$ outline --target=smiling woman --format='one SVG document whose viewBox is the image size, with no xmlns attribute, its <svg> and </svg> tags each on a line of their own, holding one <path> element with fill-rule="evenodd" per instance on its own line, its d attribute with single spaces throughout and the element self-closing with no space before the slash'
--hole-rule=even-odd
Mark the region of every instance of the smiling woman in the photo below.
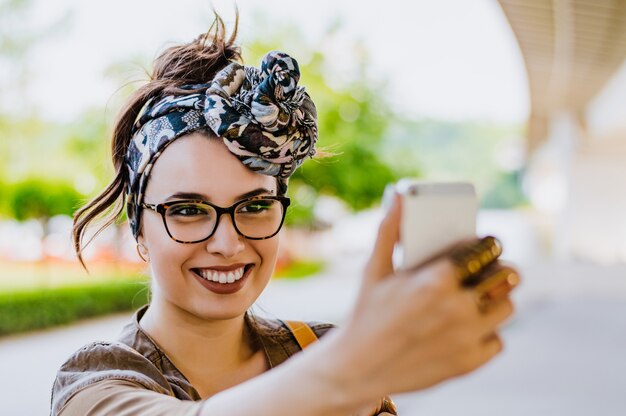
<svg viewBox="0 0 626 416">
<path fill-rule="evenodd" d="M 125 208 L 140 256 L 149 264 L 152 281 L 152 301 L 138 310 L 117 341 L 89 343 L 68 358 L 57 374 L 53 389 L 51 415 L 292 415 L 374 415 L 397 414 L 388 394 L 425 388 L 476 368 L 494 356 L 502 347 L 495 328 L 512 312 L 508 298 L 494 303 L 492 309 L 476 307 L 476 293 L 458 285 L 458 269 L 448 255 L 416 271 L 400 274 L 393 271 L 391 256 L 398 234 L 401 206 L 398 197 L 381 225 L 376 245 L 366 268 L 358 302 L 345 327 L 337 328 L 331 323 L 285 321 L 254 316 L 249 309 L 266 287 L 276 264 L 281 227 L 290 202 L 285 195 L 289 177 L 306 158 L 316 155 L 317 115 L 312 99 L 299 84 L 298 62 L 283 52 L 268 52 L 259 68 L 241 65 L 234 34 L 227 38 L 223 21 L 218 16 L 210 30 L 192 42 L 167 49 L 157 59 L 150 81 L 136 92 L 121 112 L 113 133 L 113 163 L 117 173 L 107 189 L 75 214 L 74 245 L 80 261 L 85 230 L 104 215 L 104 227 L 116 220 Z M 477 242 L 465 242 L 469 254 L 476 254 Z M 490 270 L 490 274 L 502 268 L 496 264 Z M 298 353 L 319 338 L 305 353 Z"/>
<path fill-rule="evenodd" d="M 200 319 L 234 319 L 241 316 L 254 302 L 266 286 L 271 276 L 278 251 L 279 238 L 264 238 L 277 234 L 284 214 L 279 201 L 270 214 L 261 212 L 251 214 L 244 209 L 251 203 L 239 197 L 259 189 L 266 191 L 269 198 L 276 197 L 277 187 L 275 178 L 252 171 L 245 166 L 216 137 L 208 137 L 206 133 L 191 133 L 175 141 L 158 159 L 153 167 L 144 200 L 170 204 L 161 214 L 145 210 L 142 215 L 143 229 L 137 241 L 149 258 L 154 281 L 152 304 L 173 308 L 172 312 L 189 314 Z M 171 196 L 181 192 L 213 197 L 211 202 L 202 202 L 193 207 L 194 200 L 171 199 Z M 141 321 L 149 331 L 150 322 L 159 321 L 151 315 L 159 308 L 150 307 Z M 209 203 L 238 209 L 230 215 L 217 215 L 217 211 Z M 260 239 L 242 238 L 242 228 L 246 231 L 261 230 L 261 235 L 254 235 Z M 241 278 L 230 282 L 219 282 L 237 273 L 245 271 Z M 207 280 L 207 276 L 216 277 L 219 281 Z"/>
</svg>

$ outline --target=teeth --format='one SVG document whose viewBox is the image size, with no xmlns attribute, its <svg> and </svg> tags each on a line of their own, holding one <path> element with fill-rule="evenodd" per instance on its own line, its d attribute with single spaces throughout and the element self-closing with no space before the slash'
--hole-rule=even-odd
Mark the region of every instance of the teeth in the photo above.
<svg viewBox="0 0 626 416">
<path fill-rule="evenodd" d="M 224 284 L 228 283 L 232 283 L 242 278 L 244 271 L 244 267 L 231 271 L 227 272 L 219 272 L 214 270 L 208 269 L 198 269 L 202 277 L 207 280 L 217 282 Z"/>
</svg>

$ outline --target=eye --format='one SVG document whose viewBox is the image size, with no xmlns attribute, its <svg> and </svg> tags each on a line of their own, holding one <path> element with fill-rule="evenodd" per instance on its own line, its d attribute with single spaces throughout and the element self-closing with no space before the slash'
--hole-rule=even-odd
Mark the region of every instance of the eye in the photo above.
<svg viewBox="0 0 626 416">
<path fill-rule="evenodd" d="M 237 211 L 239 213 L 261 213 L 271 209 L 273 204 L 277 201 L 269 199 L 259 199 L 261 200 L 256 200 L 245 203 L 240 206 Z"/>
<path fill-rule="evenodd" d="M 201 216 L 206 216 L 208 213 L 208 209 L 198 204 L 178 204 L 180 205 L 175 205 L 168 208 L 167 213 L 168 216 L 188 217 Z"/>
</svg>

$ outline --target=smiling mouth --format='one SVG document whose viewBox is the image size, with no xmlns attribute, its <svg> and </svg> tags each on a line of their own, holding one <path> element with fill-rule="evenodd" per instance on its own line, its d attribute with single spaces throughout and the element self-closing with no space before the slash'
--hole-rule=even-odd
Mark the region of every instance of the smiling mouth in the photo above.
<svg viewBox="0 0 626 416">
<path fill-rule="evenodd" d="M 248 264 L 242 267 L 229 271 L 218 271 L 213 269 L 207 268 L 195 268 L 191 269 L 193 272 L 203 279 L 209 281 L 218 283 L 225 284 L 233 283 L 241 279 L 245 274 L 252 266 L 252 264 Z"/>
</svg>

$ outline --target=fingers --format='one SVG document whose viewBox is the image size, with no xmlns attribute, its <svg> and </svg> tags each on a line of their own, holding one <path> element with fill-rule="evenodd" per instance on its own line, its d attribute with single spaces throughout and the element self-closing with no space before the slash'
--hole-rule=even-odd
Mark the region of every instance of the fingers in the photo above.
<svg viewBox="0 0 626 416">
<path fill-rule="evenodd" d="M 506 298 L 490 304 L 487 310 L 480 311 L 477 305 L 475 307 L 477 318 L 472 325 L 473 329 L 467 329 L 472 331 L 478 339 L 483 340 L 495 333 L 502 324 L 510 318 L 514 313 L 514 307 L 512 301 Z"/>
<path fill-rule="evenodd" d="M 376 281 L 393 273 L 393 268 L 392 257 L 395 244 L 399 241 L 399 229 L 401 218 L 401 198 L 399 194 L 395 193 L 393 198 L 393 202 L 379 226 L 378 233 L 374 248 L 366 267 L 366 280 Z"/>
<path fill-rule="evenodd" d="M 468 287 L 474 286 L 479 282 L 483 272 L 497 262 L 498 257 L 502 254 L 502 246 L 498 239 L 492 236 L 487 236 L 482 238 L 473 238 L 461 240 L 445 250 L 429 258 L 412 270 L 417 270 L 438 261 L 445 260 L 449 262 L 454 266 L 456 278 L 463 286 Z"/>
<path fill-rule="evenodd" d="M 461 283 L 465 286 L 474 286 L 479 279 L 482 272 L 495 262 L 502 253 L 502 244 L 494 237 L 488 236 L 478 240 L 462 243 L 453 248 L 449 254 L 449 256 L 458 269 Z"/>
<path fill-rule="evenodd" d="M 509 294 L 520 282 L 520 277 L 516 270 L 507 266 L 497 265 L 491 267 L 482 274 L 479 281 L 473 289 L 477 294 L 480 303 L 487 309 L 490 304 L 506 298 Z"/>
<path fill-rule="evenodd" d="M 503 350 L 503 343 L 501 337 L 496 333 L 492 333 L 485 338 L 479 351 L 478 356 L 478 362 L 482 364 L 488 361 Z"/>
<path fill-rule="evenodd" d="M 511 299 L 505 298 L 489 305 L 488 310 L 483 313 L 482 317 L 482 321 L 485 327 L 490 327 L 494 328 L 500 325 L 505 321 L 512 316 L 514 312 L 514 307 Z"/>
<path fill-rule="evenodd" d="M 497 333 L 491 333 L 478 343 L 471 348 L 465 351 L 465 353 L 457 356 L 458 375 L 463 375 L 473 371 L 487 363 L 503 350 L 503 343 L 500 337 Z"/>
<path fill-rule="evenodd" d="M 460 340 L 459 344 L 469 346 L 481 344 L 500 329 L 503 323 L 509 319 L 514 313 L 514 306 L 512 302 L 508 297 L 489 303 L 486 308 L 482 308 L 477 302 L 477 295 L 473 289 L 463 289 L 462 292 L 457 294 L 455 303 L 456 307 L 450 319 L 454 319 L 454 326 L 458 329 L 450 334 Z"/>
<path fill-rule="evenodd" d="M 459 282 L 455 264 L 448 259 L 442 259 L 409 274 L 405 287 L 407 295 L 414 299 L 420 294 L 424 304 L 439 305 L 438 309 L 448 310 L 450 320 L 457 320 L 463 324 L 470 324 L 485 321 L 484 317 L 488 316 L 487 323 L 491 319 L 495 319 L 497 323 L 507 318 L 512 314 L 513 307 L 508 295 L 519 284 L 520 280 L 518 273 L 512 267 L 504 266 L 498 262 L 494 263 L 477 276 L 478 285 L 471 287 L 465 287 Z M 504 315 L 502 319 L 498 317 Z"/>
</svg>

